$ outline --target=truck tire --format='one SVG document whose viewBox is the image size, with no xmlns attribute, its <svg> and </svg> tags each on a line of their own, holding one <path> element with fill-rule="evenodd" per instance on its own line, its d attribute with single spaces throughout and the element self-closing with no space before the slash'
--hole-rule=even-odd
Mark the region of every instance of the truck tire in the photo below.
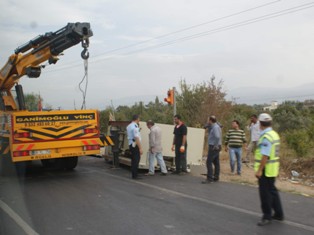
<svg viewBox="0 0 314 235">
<path fill-rule="evenodd" d="M 65 169 L 68 170 L 73 170 L 77 165 L 78 161 L 78 157 L 70 157 L 62 159 L 65 161 Z"/>
</svg>

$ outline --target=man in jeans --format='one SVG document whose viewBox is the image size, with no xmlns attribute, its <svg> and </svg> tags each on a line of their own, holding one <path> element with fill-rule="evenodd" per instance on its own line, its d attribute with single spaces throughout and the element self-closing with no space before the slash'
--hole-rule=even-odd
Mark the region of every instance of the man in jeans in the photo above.
<svg viewBox="0 0 314 235">
<path fill-rule="evenodd" d="M 245 148 L 246 146 L 246 140 L 244 131 L 239 127 L 239 123 L 237 120 L 233 120 L 232 123 L 232 129 L 229 130 L 226 136 L 225 143 L 225 149 L 226 153 L 229 150 L 230 163 L 231 173 L 234 174 L 235 166 L 235 162 L 237 162 L 237 174 L 241 176 L 241 164 L 242 150 L 243 144 Z"/>
<path fill-rule="evenodd" d="M 201 182 L 205 184 L 211 183 L 215 181 L 219 181 L 220 168 L 219 155 L 219 154 L 221 150 L 221 128 L 219 124 L 218 124 L 215 116 L 210 116 L 208 120 L 208 124 L 204 127 L 208 129 L 208 146 L 207 167 L 207 179 Z M 215 168 L 213 173 L 213 168 L 213 164 Z"/>
<path fill-rule="evenodd" d="M 158 163 L 161 169 L 161 175 L 167 175 L 167 171 L 165 163 L 163 158 L 162 151 L 162 147 L 161 143 L 162 135 L 161 129 L 151 120 L 150 120 L 146 122 L 147 126 L 150 130 L 149 137 L 149 172 L 145 175 L 154 175 L 155 171 L 155 165 L 154 167 L 155 157 L 156 157 Z"/>
</svg>

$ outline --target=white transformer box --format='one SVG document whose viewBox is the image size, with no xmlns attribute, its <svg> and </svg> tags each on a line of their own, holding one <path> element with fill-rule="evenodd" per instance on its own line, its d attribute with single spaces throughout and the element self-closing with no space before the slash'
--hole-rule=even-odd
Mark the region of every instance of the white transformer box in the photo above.
<svg viewBox="0 0 314 235">
<path fill-rule="evenodd" d="M 110 135 L 114 142 L 116 146 L 108 146 L 102 151 L 101 155 L 107 160 L 113 161 L 113 164 L 122 164 L 131 165 L 131 161 L 127 137 L 126 127 L 131 122 L 119 121 L 110 121 L 108 129 L 109 131 L 108 135 Z M 188 167 L 191 165 L 201 165 L 203 153 L 204 145 L 205 129 L 188 127 L 187 140 L 187 161 Z M 160 127 L 162 131 L 162 142 L 163 154 L 166 165 L 168 169 L 175 167 L 175 160 L 174 162 L 175 154 L 171 149 L 174 135 L 173 133 L 174 129 L 174 125 L 163 124 L 159 123 L 154 124 Z M 150 131 L 147 127 L 145 122 L 140 122 L 140 126 L 141 140 L 143 152 L 139 165 L 139 169 L 149 169 L 149 163 L 148 159 L 149 153 L 149 143 L 148 136 Z M 157 165 L 157 161 L 155 159 L 155 168 L 160 168 Z M 118 157 L 118 161 L 114 159 L 114 156 Z"/>
</svg>

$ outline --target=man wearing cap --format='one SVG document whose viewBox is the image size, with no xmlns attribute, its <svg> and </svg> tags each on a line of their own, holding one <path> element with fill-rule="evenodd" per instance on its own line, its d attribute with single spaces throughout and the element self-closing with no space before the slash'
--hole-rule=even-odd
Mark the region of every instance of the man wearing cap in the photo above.
<svg viewBox="0 0 314 235">
<path fill-rule="evenodd" d="M 220 126 L 217 122 L 216 117 L 212 115 L 208 119 L 208 124 L 204 127 L 208 129 L 208 154 L 206 163 L 207 167 L 207 176 L 206 180 L 202 181 L 203 184 L 207 184 L 219 181 L 220 167 L 219 154 L 221 150 L 221 142 L 222 144 L 221 135 L 221 128 Z M 213 173 L 213 164 L 215 168 Z"/>
<path fill-rule="evenodd" d="M 272 219 L 279 220 L 283 220 L 284 216 L 280 198 L 279 194 L 275 185 L 275 180 L 279 173 L 279 154 L 280 138 L 277 132 L 274 131 L 271 126 L 272 124 L 272 118 L 268 113 L 263 113 L 259 115 L 260 128 L 261 132 L 260 137 L 257 144 L 257 148 L 255 152 L 255 158 L 254 167 L 255 175 L 258 180 L 259 188 L 259 193 L 261 202 L 261 206 L 263 214 L 262 220 L 258 222 L 257 226 L 262 226 L 270 224 Z M 272 209 L 274 210 L 274 214 L 272 216 Z"/>
</svg>

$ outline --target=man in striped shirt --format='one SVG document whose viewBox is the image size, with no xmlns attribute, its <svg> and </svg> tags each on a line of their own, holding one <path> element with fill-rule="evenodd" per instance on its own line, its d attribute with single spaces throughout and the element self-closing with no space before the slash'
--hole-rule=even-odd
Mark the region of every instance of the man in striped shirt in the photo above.
<svg viewBox="0 0 314 235">
<path fill-rule="evenodd" d="M 243 144 L 245 148 L 246 146 L 246 140 L 244 131 L 240 129 L 238 120 L 233 120 L 232 123 L 232 129 L 229 130 L 226 136 L 225 143 L 225 149 L 226 153 L 229 149 L 230 165 L 232 174 L 234 173 L 235 167 L 235 161 L 237 161 L 237 174 L 241 176 L 241 160 L 242 150 Z"/>
</svg>

